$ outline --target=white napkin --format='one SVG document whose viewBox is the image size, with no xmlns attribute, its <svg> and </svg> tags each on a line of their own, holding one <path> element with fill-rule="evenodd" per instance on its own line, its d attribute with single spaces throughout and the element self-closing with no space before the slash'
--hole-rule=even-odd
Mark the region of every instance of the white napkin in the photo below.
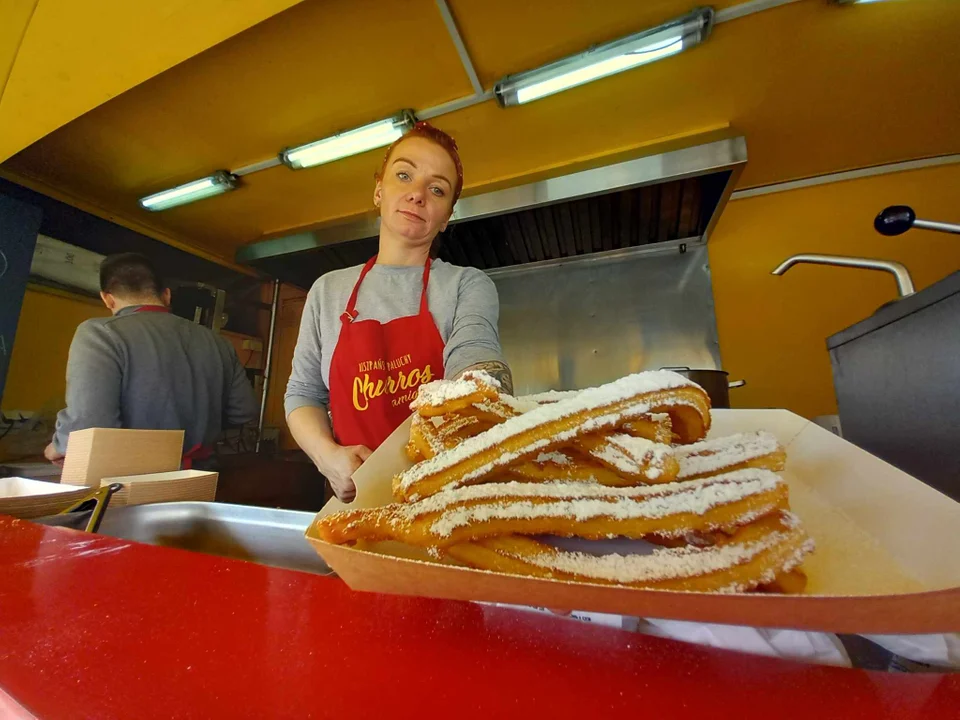
<svg viewBox="0 0 960 720">
<path fill-rule="evenodd" d="M 848 654 L 840 641 L 834 634 L 786 629 L 776 629 L 647 618 L 640 621 L 638 632 L 718 648 L 733 650 L 753 654 L 827 665 L 850 667 L 851 663 Z"/>
</svg>

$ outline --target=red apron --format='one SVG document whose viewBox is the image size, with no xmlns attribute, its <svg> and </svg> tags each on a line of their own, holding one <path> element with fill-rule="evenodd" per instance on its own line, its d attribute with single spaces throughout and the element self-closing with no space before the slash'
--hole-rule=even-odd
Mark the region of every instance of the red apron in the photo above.
<svg viewBox="0 0 960 720">
<path fill-rule="evenodd" d="M 443 341 L 428 308 L 427 292 L 431 263 L 428 258 L 424 268 L 419 313 L 383 323 L 373 320 L 355 321 L 358 313 L 355 307 L 360 285 L 377 260 L 376 255 L 366 263 L 352 292 L 345 311 L 341 317 L 342 327 L 332 358 L 329 378 L 330 402 L 334 433 L 339 443 L 346 445 L 363 445 L 374 450 L 410 415 L 409 403 L 416 397 L 417 389 L 421 384 L 443 377 Z"/>
<path fill-rule="evenodd" d="M 200 444 L 196 444 L 188 450 L 182 456 L 182 461 L 181 465 L 182 469 L 187 470 L 192 469 L 193 460 L 205 460 L 212 456 L 214 452 L 213 447 Z M 136 309 L 134 313 L 151 312 L 170 313 L 169 307 L 154 305 L 145 305 Z"/>
</svg>

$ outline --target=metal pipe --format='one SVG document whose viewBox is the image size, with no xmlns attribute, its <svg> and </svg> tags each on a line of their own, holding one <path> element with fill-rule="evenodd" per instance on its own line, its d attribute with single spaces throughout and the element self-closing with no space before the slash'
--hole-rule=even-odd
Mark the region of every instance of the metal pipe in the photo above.
<svg viewBox="0 0 960 720">
<path fill-rule="evenodd" d="M 483 95 L 483 88 L 472 61 L 466 48 L 456 22 L 446 0 L 434 0 L 437 6 L 452 41 L 457 51 L 464 69 L 472 86 L 475 95 Z"/>
<path fill-rule="evenodd" d="M 767 10 L 796 2 L 798 0 L 749 0 L 718 11 L 715 16 L 714 24 L 735 20 L 750 15 Z"/>
<path fill-rule="evenodd" d="M 279 155 L 246 165 L 236 169 L 231 174 L 238 176 L 243 176 L 282 165 Z"/>
<path fill-rule="evenodd" d="M 944 222 L 915 219 L 912 225 L 915 228 L 931 230 L 955 234 L 960 234 L 960 224 L 946 223 Z"/>
<path fill-rule="evenodd" d="M 261 447 L 271 371 L 271 365 L 274 342 L 276 320 L 279 301 L 280 282 L 278 278 L 274 282 L 266 357 L 264 362 L 261 403 L 258 425 L 258 430 L 255 451 L 259 453 Z"/>
<path fill-rule="evenodd" d="M 772 271 L 773 275 L 780 276 L 796 264 L 807 263 L 840 266 L 885 271 L 893 274 L 896 280 L 900 297 L 905 297 L 915 293 L 915 289 L 908 269 L 899 262 L 867 258 L 839 256 L 824 254 L 798 254 L 788 258 Z"/>
</svg>

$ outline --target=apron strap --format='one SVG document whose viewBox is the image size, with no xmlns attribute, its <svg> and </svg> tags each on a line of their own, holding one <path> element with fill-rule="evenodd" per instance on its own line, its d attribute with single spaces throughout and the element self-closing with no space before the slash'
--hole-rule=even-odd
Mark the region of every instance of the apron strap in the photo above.
<svg viewBox="0 0 960 720">
<path fill-rule="evenodd" d="M 420 315 L 425 315 L 429 314 L 427 290 L 431 266 L 431 259 L 428 257 L 424 268 L 422 290 L 420 305 Z"/>
<path fill-rule="evenodd" d="M 196 444 L 182 455 L 182 461 L 181 465 L 182 469 L 187 470 L 192 469 L 194 460 L 205 460 L 210 458 L 214 453 L 213 447 L 200 444 Z"/>
<path fill-rule="evenodd" d="M 343 324 L 348 324 L 353 322 L 356 318 L 358 314 L 356 310 L 356 303 L 360 286 L 365 277 L 377 261 L 378 255 L 374 255 L 364 266 L 354 287 L 344 312 L 341 316 L 341 320 Z M 429 314 L 427 289 L 428 285 L 432 259 L 428 258 L 424 267 L 419 315 Z"/>
<path fill-rule="evenodd" d="M 356 318 L 358 314 L 355 308 L 360 286 L 364 278 L 376 262 L 378 255 L 375 255 L 365 264 L 355 285 L 347 304 L 345 311 L 341 316 L 342 323 L 346 325 L 353 322 Z"/>
</svg>

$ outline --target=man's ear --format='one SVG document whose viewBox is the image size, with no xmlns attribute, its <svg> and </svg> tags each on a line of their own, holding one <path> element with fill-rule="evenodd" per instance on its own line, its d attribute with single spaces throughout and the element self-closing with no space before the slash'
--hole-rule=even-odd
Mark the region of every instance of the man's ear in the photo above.
<svg viewBox="0 0 960 720">
<path fill-rule="evenodd" d="M 110 293 L 105 292 L 101 291 L 100 296 L 104 304 L 112 313 L 116 311 L 117 302 L 114 296 Z"/>
<path fill-rule="evenodd" d="M 161 294 L 161 300 L 164 307 L 170 307 L 171 301 L 171 292 L 170 288 L 165 288 Z"/>
</svg>

